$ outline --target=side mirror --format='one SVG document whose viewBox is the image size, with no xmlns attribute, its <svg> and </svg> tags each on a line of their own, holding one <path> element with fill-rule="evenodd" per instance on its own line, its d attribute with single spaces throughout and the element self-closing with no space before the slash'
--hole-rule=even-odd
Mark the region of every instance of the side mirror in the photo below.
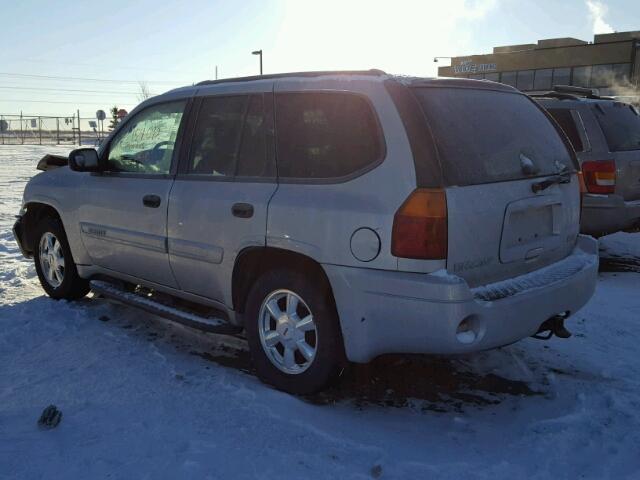
<svg viewBox="0 0 640 480">
<path fill-rule="evenodd" d="M 100 165 L 99 158 L 96 150 L 92 148 L 81 148 L 72 151 L 69 155 L 68 159 L 69 161 L 69 166 L 71 170 L 81 172 L 96 172 L 101 170 Z"/>
</svg>

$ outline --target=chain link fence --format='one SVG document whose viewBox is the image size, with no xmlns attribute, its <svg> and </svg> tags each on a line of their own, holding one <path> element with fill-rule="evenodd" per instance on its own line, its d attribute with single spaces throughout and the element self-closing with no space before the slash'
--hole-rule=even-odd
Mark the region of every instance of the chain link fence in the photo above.
<svg viewBox="0 0 640 480">
<path fill-rule="evenodd" d="M 98 146 L 108 134 L 108 128 L 109 120 L 99 121 L 94 118 L 84 118 L 77 114 L 65 117 L 44 116 L 0 115 L 0 145 L 66 145 L 87 145 Z"/>
</svg>

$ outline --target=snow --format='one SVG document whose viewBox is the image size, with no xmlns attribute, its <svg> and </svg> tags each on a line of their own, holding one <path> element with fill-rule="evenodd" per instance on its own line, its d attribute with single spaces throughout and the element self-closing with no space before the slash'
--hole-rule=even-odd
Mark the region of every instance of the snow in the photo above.
<svg viewBox="0 0 640 480">
<path fill-rule="evenodd" d="M 640 259 L 640 233 L 635 233 L 617 232 L 617 233 L 604 237 L 599 241 L 600 249 L 600 253 L 601 257 L 610 259 L 613 258 L 631 258 Z"/>
<path fill-rule="evenodd" d="M 595 268 L 598 259 L 596 255 L 588 254 L 576 248 L 572 254 L 564 259 L 528 273 L 504 280 L 472 289 L 475 298 L 479 300 L 490 301 L 496 300 L 507 297 L 527 293 L 563 280 L 578 273 L 587 268 Z"/>
<path fill-rule="evenodd" d="M 637 352 L 640 335 L 640 273 L 602 273 L 593 300 L 566 323 L 575 334 L 571 339 L 540 342 L 529 338 L 511 346 L 463 358 L 448 359 L 419 356 L 392 356 L 347 372 L 339 385 L 323 394 L 301 399 L 268 388 L 252 375 L 243 340 L 199 333 L 109 301 L 90 298 L 76 303 L 56 302 L 43 296 L 31 262 L 21 257 L 9 231 L 20 206 L 21 190 L 44 152 L 67 154 L 68 148 L 0 146 L 0 431 L 0 478 L 12 479 L 317 478 L 544 479 L 585 478 L 640 479 L 640 357 Z M 62 411 L 61 425 L 49 431 L 36 426 L 44 408 L 53 403 Z M 638 235 L 625 237 L 625 249 L 640 240 Z"/>
</svg>

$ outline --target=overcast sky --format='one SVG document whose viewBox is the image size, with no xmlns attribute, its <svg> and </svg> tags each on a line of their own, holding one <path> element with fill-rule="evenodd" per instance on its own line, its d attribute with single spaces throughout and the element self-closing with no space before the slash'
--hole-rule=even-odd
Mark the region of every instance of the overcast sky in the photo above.
<svg viewBox="0 0 640 480">
<path fill-rule="evenodd" d="M 51 114 L 67 115 L 79 109 L 84 116 L 91 116 L 99 107 L 106 110 L 114 104 L 129 109 L 137 103 L 138 81 L 147 82 L 152 93 L 157 94 L 174 87 L 213 78 L 217 64 L 220 78 L 258 74 L 258 58 L 251 55 L 251 50 L 264 49 L 264 73 L 307 70 L 380 68 L 391 73 L 437 75 L 433 56 L 448 56 L 490 52 L 493 46 L 534 42 L 541 38 L 570 37 L 592 40 L 594 32 L 640 30 L 640 0 L 565 0 L 537 0 L 355 1 L 343 0 L 299 1 L 137 0 L 111 0 L 107 2 L 67 1 L 2 0 L 0 7 L 0 113 Z M 78 78 L 83 80 L 31 77 L 25 75 Z"/>
</svg>

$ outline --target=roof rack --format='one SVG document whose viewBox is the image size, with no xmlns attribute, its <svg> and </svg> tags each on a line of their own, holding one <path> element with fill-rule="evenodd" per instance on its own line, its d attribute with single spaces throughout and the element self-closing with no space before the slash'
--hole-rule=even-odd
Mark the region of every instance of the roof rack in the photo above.
<svg viewBox="0 0 640 480">
<path fill-rule="evenodd" d="M 596 99 L 609 100 L 613 100 L 613 97 L 599 95 L 599 90 L 589 88 L 565 85 L 555 85 L 551 91 L 540 93 L 533 93 L 528 95 L 532 97 L 541 97 L 574 100 L 581 98 Z"/>
<path fill-rule="evenodd" d="M 579 96 L 565 93 L 561 93 L 553 91 L 547 91 L 549 92 L 537 93 L 528 93 L 527 95 L 534 98 L 554 98 L 564 100 L 576 100 L 580 98 Z"/>
<path fill-rule="evenodd" d="M 231 78 L 223 79 L 202 81 L 196 84 L 196 86 L 213 85 L 222 83 L 251 81 L 289 77 L 315 77 L 329 75 L 362 75 L 379 76 L 386 75 L 386 72 L 378 69 L 371 69 L 369 70 L 363 70 L 323 71 L 315 71 L 301 72 L 281 73 L 273 74 Z"/>
</svg>

